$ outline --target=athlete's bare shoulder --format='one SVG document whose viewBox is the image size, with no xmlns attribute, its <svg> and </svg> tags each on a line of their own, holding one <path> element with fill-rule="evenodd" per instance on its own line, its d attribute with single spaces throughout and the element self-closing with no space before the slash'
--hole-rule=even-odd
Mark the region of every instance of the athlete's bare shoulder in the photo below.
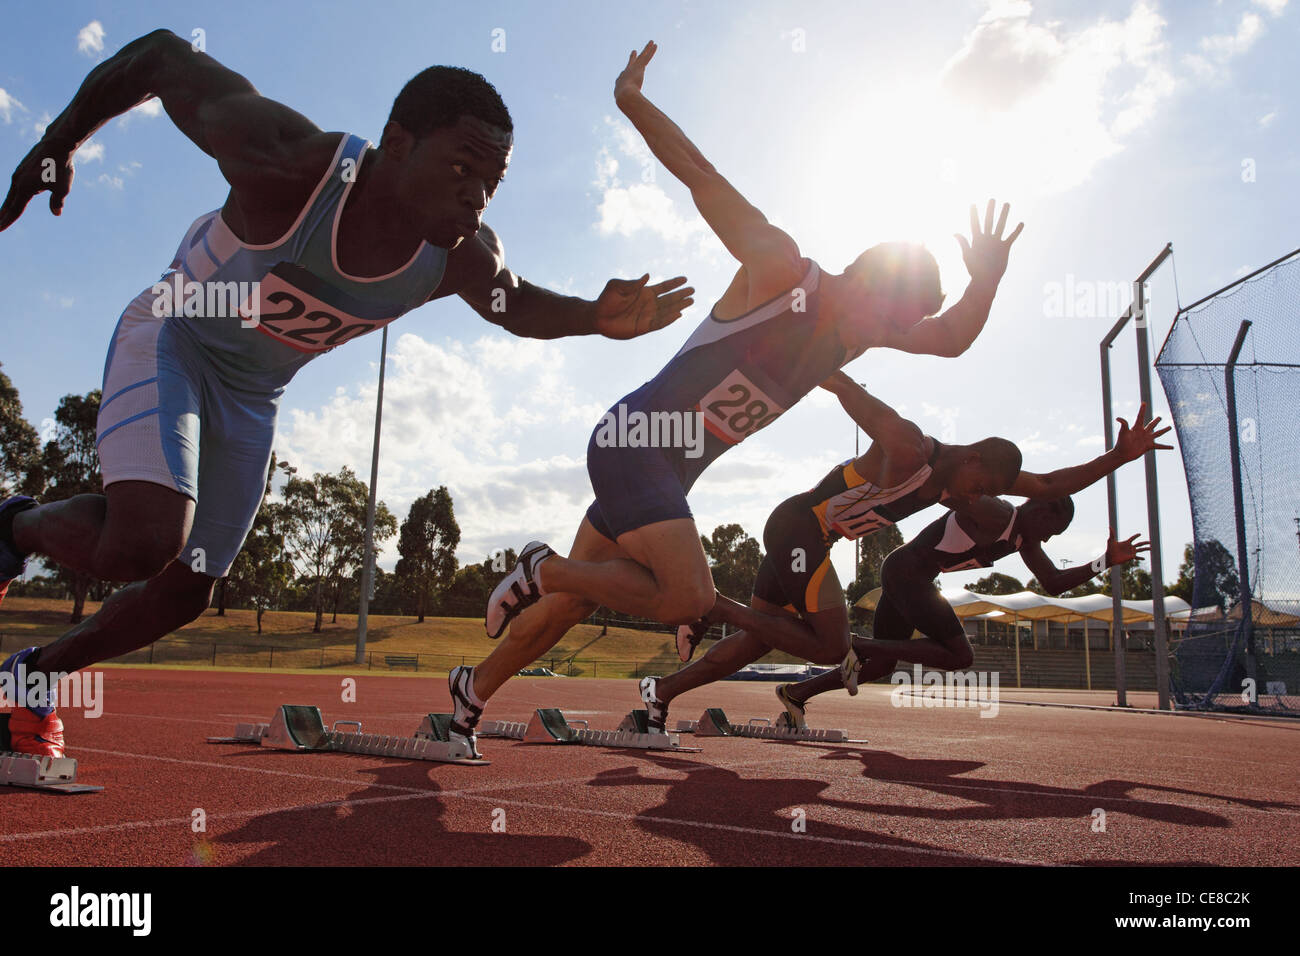
<svg viewBox="0 0 1300 956">
<path fill-rule="evenodd" d="M 492 228 L 483 222 L 476 234 L 466 238 L 448 253 L 443 279 L 431 298 L 440 298 L 455 294 L 487 290 L 505 270 L 505 257 L 503 243 Z"/>
<path fill-rule="evenodd" d="M 734 319 L 785 295 L 793 295 L 810 267 L 810 262 L 799 255 L 798 248 L 792 245 L 781 254 L 774 254 L 761 266 L 741 264 L 714 310 L 715 316 L 722 320 Z"/>
<path fill-rule="evenodd" d="M 317 131 L 282 145 L 278 152 L 279 161 L 260 170 L 257 175 L 241 179 L 228 195 L 222 214 L 228 226 L 243 241 L 255 244 L 275 241 L 291 226 L 320 183 L 330 171 L 345 133 Z"/>
</svg>

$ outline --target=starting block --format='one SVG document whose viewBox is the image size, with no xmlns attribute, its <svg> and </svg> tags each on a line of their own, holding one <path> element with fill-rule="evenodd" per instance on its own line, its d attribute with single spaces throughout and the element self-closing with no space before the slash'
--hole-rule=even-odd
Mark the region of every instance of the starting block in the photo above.
<svg viewBox="0 0 1300 956">
<path fill-rule="evenodd" d="M 676 729 L 677 733 L 692 733 L 701 737 L 731 736 L 786 741 L 807 741 L 829 743 L 866 743 L 866 740 L 850 740 L 846 731 L 841 729 L 821 729 L 807 728 L 799 730 L 779 722 L 775 725 L 765 717 L 750 718 L 747 724 L 733 724 L 721 708 L 707 708 L 698 721 L 679 720 Z"/>
<path fill-rule="evenodd" d="M 73 758 L 59 758 L 0 751 L 0 786 L 12 786 L 68 794 L 85 793 L 102 791 L 105 787 L 76 783 L 77 761 Z"/>
<path fill-rule="evenodd" d="M 481 737 L 497 737 L 518 740 L 523 740 L 528 726 L 528 722 L 508 721 L 493 721 L 484 721 L 477 731 L 477 735 Z"/>
<path fill-rule="evenodd" d="M 479 731 L 479 735 L 505 737 L 529 743 L 546 744 L 574 744 L 629 749 L 662 750 L 685 752 L 699 752 L 700 748 L 682 747 L 676 734 L 648 732 L 646 710 L 632 711 L 615 730 L 591 730 L 584 720 L 569 721 L 560 709 L 543 708 L 536 710 L 528 722 L 494 721 L 486 722 Z"/>
<path fill-rule="evenodd" d="M 337 721 L 327 731 L 319 708 L 305 705 L 282 705 L 269 723 L 237 723 L 233 737 L 208 737 L 208 743 L 231 744 L 235 743 L 254 744 L 269 748 L 301 752 L 335 752 L 480 766 L 487 766 L 490 761 L 473 757 L 462 744 L 451 741 L 449 727 L 452 716 L 448 714 L 428 714 L 412 737 L 403 737 L 363 733 L 360 721 Z"/>
</svg>

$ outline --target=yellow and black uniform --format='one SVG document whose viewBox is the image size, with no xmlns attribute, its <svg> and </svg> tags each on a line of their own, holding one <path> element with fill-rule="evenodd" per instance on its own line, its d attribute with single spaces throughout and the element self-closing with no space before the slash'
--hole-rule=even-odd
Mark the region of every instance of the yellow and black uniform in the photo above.
<svg viewBox="0 0 1300 956">
<path fill-rule="evenodd" d="M 832 545 L 841 538 L 852 540 L 868 535 L 938 502 L 938 496 L 920 493 L 930 476 L 942 446 L 932 439 L 934 449 L 927 463 L 906 479 L 894 486 L 880 487 L 859 475 L 851 459 L 836 467 L 811 490 L 787 499 L 774 510 L 763 531 L 765 554 L 752 591 L 756 597 L 801 614 L 812 613 L 844 604 L 843 592 L 829 558 Z"/>
</svg>

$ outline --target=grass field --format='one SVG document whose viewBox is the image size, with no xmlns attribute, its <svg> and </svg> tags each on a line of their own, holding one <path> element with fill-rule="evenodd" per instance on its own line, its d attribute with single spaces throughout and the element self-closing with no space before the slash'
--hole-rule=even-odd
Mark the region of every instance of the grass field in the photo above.
<svg viewBox="0 0 1300 956">
<path fill-rule="evenodd" d="M 307 612 L 267 612 L 263 617 L 263 634 L 257 635 L 255 612 L 229 608 L 223 617 L 210 608 L 202 617 L 149 648 L 123 658 L 123 662 L 262 667 L 355 667 L 356 615 L 340 615 L 336 624 L 326 614 L 321 633 L 313 633 L 314 614 Z M 600 626 L 585 624 L 575 627 L 540 661 L 560 673 L 575 676 L 618 677 L 668 673 L 680 667 L 670 634 L 611 627 L 602 638 Z M 418 656 L 420 669 L 443 670 L 460 662 L 474 663 L 486 657 L 498 644 L 485 636 L 481 618 L 428 618 L 421 624 L 413 617 L 370 615 L 367 636 L 368 663 L 372 669 L 387 669 L 387 657 Z M 71 603 L 48 599 L 8 597 L 0 607 L 0 648 L 6 655 L 24 646 L 47 643 L 68 629 Z M 793 662 L 787 654 L 773 653 L 765 661 Z M 98 610 L 98 604 L 86 602 L 86 617 Z"/>
</svg>

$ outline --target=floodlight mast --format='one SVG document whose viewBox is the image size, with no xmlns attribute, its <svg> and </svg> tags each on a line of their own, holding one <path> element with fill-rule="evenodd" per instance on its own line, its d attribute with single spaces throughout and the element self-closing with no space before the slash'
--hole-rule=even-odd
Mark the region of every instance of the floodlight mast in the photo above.
<svg viewBox="0 0 1300 956">
<path fill-rule="evenodd" d="M 368 494 L 359 600 L 358 625 L 355 662 L 359 665 L 365 664 L 365 658 L 369 605 L 374 585 L 374 528 L 377 494 L 377 477 L 379 462 L 388 327 L 382 329 L 381 354 L 379 370 L 370 484 Z"/>
</svg>

